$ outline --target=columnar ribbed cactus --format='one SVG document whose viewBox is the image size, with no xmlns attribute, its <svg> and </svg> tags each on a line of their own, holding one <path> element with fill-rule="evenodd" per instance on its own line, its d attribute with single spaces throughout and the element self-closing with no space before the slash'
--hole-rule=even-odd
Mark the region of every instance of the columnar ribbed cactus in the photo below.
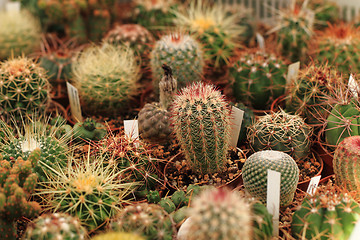
<svg viewBox="0 0 360 240">
<path fill-rule="evenodd" d="M 45 70 L 36 64 L 30 59 L 23 57 L 15 58 L 0 63 L 0 106 L 2 114 L 11 114 L 17 117 L 26 115 L 27 114 L 32 114 L 36 111 L 39 113 L 45 109 L 50 101 L 50 87 Z"/>
<path fill-rule="evenodd" d="M 344 139 L 336 148 L 333 160 L 333 167 L 336 179 L 335 183 L 342 188 L 346 190 L 355 194 L 356 198 L 360 198 L 360 136 L 352 136 Z"/>
<path fill-rule="evenodd" d="M 140 77 L 140 67 L 137 63 L 132 50 L 126 47 L 118 47 L 108 44 L 101 46 L 93 46 L 83 51 L 78 57 L 72 66 L 74 76 L 73 80 L 75 86 L 79 91 L 80 98 L 84 104 L 82 108 L 89 112 L 117 115 L 137 92 L 137 82 Z"/>
<path fill-rule="evenodd" d="M 333 189 L 328 186 L 326 186 L 324 190 L 316 192 L 313 196 L 309 196 L 304 199 L 302 204 L 298 210 L 293 214 L 291 227 L 293 236 L 299 239 L 349 239 L 357 221 L 360 219 L 360 208 L 358 204 L 346 194 L 339 194 Z"/>
<path fill-rule="evenodd" d="M 36 165 L 40 155 L 40 150 L 36 149 L 29 156 L 28 160 L 24 161 L 23 159 L 19 158 L 12 163 L 8 161 L 0 159 L 0 225 L 1 239 L 12 240 L 16 240 L 16 221 L 22 217 L 32 218 L 37 216 L 40 213 L 41 209 L 40 205 L 36 202 L 32 201 L 28 201 L 29 197 L 33 194 L 37 181 L 37 175 L 32 172 L 32 168 Z"/>
<path fill-rule="evenodd" d="M 158 205 L 154 204 L 140 203 L 142 204 L 136 204 L 130 205 L 126 207 L 121 211 L 119 215 L 113 218 L 109 226 L 111 230 L 118 231 L 133 232 L 138 234 L 149 240 L 157 239 L 158 240 L 171 240 L 176 233 L 172 218 Z"/>
<path fill-rule="evenodd" d="M 24 239 L 29 240 L 55 240 L 59 239 L 74 240 L 82 240 L 86 239 L 87 232 L 78 219 L 64 213 L 49 213 L 40 216 L 28 225 L 27 229 L 24 235 Z"/>
<path fill-rule="evenodd" d="M 210 239 L 225 240 L 233 240 L 241 238 L 241 239 L 248 240 L 252 239 L 252 219 L 250 207 L 244 199 L 236 191 L 232 192 L 229 190 L 221 188 L 217 189 L 207 189 L 194 199 L 191 206 L 188 211 L 190 219 L 190 224 L 186 240 L 206 240 Z"/>
<path fill-rule="evenodd" d="M 158 93 L 159 81 L 163 74 L 161 67 L 164 64 L 170 66 L 173 71 L 174 76 L 177 80 L 179 89 L 186 86 L 188 84 L 193 82 L 200 81 L 203 74 L 204 63 L 203 58 L 203 53 L 199 43 L 189 35 L 180 33 L 173 33 L 164 36 L 156 42 L 151 54 L 151 59 L 150 61 L 153 79 L 153 84 L 154 88 Z"/>
<path fill-rule="evenodd" d="M 318 65 L 313 62 L 303 69 L 299 71 L 299 75 L 294 81 L 290 83 L 288 92 L 286 98 L 286 110 L 298 114 L 305 119 L 306 122 L 310 124 L 319 124 L 321 116 L 326 116 L 327 112 L 323 110 L 328 108 L 328 98 L 334 94 L 337 88 L 343 81 L 338 72 L 329 66 L 325 65 Z"/>
<path fill-rule="evenodd" d="M 246 160 L 242 170 L 244 185 L 245 189 L 255 198 L 259 199 L 261 202 L 266 203 L 267 195 L 267 170 L 270 169 L 281 173 L 280 200 L 280 206 L 287 206 L 292 202 L 299 179 L 299 169 L 293 158 L 289 155 L 280 151 L 268 150 L 260 151 L 253 154 Z"/>
<path fill-rule="evenodd" d="M 168 110 L 170 105 L 177 90 L 177 80 L 173 77 L 171 68 L 165 64 L 162 66 L 164 73 L 159 85 L 160 91 L 160 102 L 147 103 L 139 112 L 138 116 L 139 128 L 140 133 L 142 138 L 150 140 L 152 142 L 165 143 L 171 140 L 172 127 L 170 125 L 170 120 L 171 114 Z"/>
<path fill-rule="evenodd" d="M 91 240 L 144 240 L 146 239 L 134 233 L 116 232 L 106 232 L 108 233 L 104 233 L 94 236 L 96 237 L 91 238 Z"/>
<path fill-rule="evenodd" d="M 244 55 L 235 61 L 230 69 L 230 74 L 232 78 L 233 86 L 233 93 L 237 101 L 244 102 L 246 105 L 251 106 L 256 109 L 267 109 L 276 98 L 284 94 L 286 81 L 285 76 L 287 69 L 287 67 L 281 59 L 276 58 L 276 56 L 260 52 L 249 53 L 245 51 Z"/>
<path fill-rule="evenodd" d="M 5 12 L 1 11 L 0 14 L 0 59 L 5 59 L 11 56 L 20 56 L 23 54 L 28 54 L 33 52 L 40 47 L 40 39 L 41 35 L 40 22 L 34 17 L 26 11 L 16 12 Z"/>
<path fill-rule="evenodd" d="M 310 138 L 312 135 L 312 128 L 306 124 L 302 118 L 297 115 L 292 115 L 287 113 L 281 109 L 280 111 L 262 116 L 250 126 L 248 128 L 247 136 L 251 149 L 255 152 L 262 150 L 276 150 L 281 151 L 290 155 L 297 161 L 306 158 L 309 154 L 311 145 Z"/>
<path fill-rule="evenodd" d="M 172 116 L 172 122 L 175 134 L 185 155 L 186 160 L 194 172 L 198 172 L 204 174 L 210 174 L 224 170 L 227 162 L 227 154 L 230 141 L 230 131 L 231 127 L 230 120 L 230 110 L 228 105 L 220 91 L 216 90 L 214 86 L 199 82 L 182 89 L 181 93 L 175 97 L 171 110 Z"/>
</svg>

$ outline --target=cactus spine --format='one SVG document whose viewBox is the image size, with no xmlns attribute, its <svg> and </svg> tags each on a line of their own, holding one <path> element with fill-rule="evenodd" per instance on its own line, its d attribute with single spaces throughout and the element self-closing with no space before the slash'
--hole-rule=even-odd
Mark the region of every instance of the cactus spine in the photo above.
<svg viewBox="0 0 360 240">
<path fill-rule="evenodd" d="M 220 91 L 216 90 L 214 86 L 199 82 L 182 89 L 181 93 L 175 97 L 171 110 L 172 116 L 172 122 L 175 134 L 185 155 L 186 160 L 194 172 L 199 172 L 203 174 L 210 174 L 224 170 L 227 162 L 227 155 L 230 139 L 230 111 L 228 105 Z"/>
</svg>

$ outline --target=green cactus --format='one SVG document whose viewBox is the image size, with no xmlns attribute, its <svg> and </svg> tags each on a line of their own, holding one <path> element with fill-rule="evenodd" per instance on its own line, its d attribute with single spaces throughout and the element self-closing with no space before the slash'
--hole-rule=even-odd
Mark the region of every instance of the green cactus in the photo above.
<svg viewBox="0 0 360 240">
<path fill-rule="evenodd" d="M 177 80 L 178 86 L 179 89 L 184 87 L 190 83 L 200 81 L 203 74 L 204 64 L 203 53 L 199 43 L 188 34 L 174 33 L 162 37 L 155 44 L 150 56 L 150 62 L 153 80 L 153 85 L 155 92 L 159 92 L 159 80 L 163 77 L 163 72 L 161 66 L 165 64 L 171 67 L 174 76 Z"/>
<path fill-rule="evenodd" d="M 172 71 L 170 67 L 164 64 L 162 67 L 164 71 L 164 75 L 161 80 L 159 84 L 160 92 L 160 102 L 147 103 L 139 112 L 138 117 L 139 130 L 142 138 L 146 139 L 154 143 L 165 143 L 170 142 L 171 138 L 172 128 L 170 125 L 170 120 L 171 114 L 168 110 L 170 105 L 177 90 L 177 81 L 172 75 Z"/>
<path fill-rule="evenodd" d="M 248 128 L 247 136 L 251 149 L 255 152 L 262 150 L 275 150 L 285 152 L 295 159 L 295 161 L 307 158 L 310 152 L 311 143 L 310 138 L 312 135 L 312 128 L 304 122 L 304 121 L 299 115 L 292 115 L 287 113 L 281 109 L 280 111 L 262 116 L 250 126 Z"/>
<path fill-rule="evenodd" d="M 87 232 L 85 228 L 83 227 L 78 219 L 64 213 L 50 213 L 42 215 L 29 224 L 26 231 L 24 235 L 24 240 L 54 240 L 58 239 L 77 240 L 85 240 Z"/>
<path fill-rule="evenodd" d="M 175 134 L 185 155 L 185 157 L 192 170 L 204 174 L 209 174 L 223 171 L 226 166 L 228 149 L 230 141 L 230 110 L 228 105 L 220 91 L 216 90 L 214 86 L 199 82 L 182 89 L 181 93 L 175 97 L 172 107 L 172 122 Z"/>
<path fill-rule="evenodd" d="M 271 150 L 263 150 L 265 151 L 260 151 L 253 154 L 246 160 L 242 170 L 244 185 L 245 189 L 255 198 L 259 199 L 262 203 L 266 203 L 267 193 L 267 170 L 270 169 L 281 173 L 280 200 L 280 206 L 287 206 L 292 202 L 299 179 L 299 169 L 293 158 L 289 155 L 283 152 Z"/>
<path fill-rule="evenodd" d="M 111 230 L 118 231 L 133 232 L 138 234 L 149 240 L 157 239 L 158 240 L 172 240 L 176 232 L 172 218 L 158 205 L 154 204 L 141 203 L 127 206 L 121 211 L 119 215 L 112 219 L 110 226 Z"/>
<path fill-rule="evenodd" d="M 244 113 L 240 131 L 238 142 L 238 146 L 242 145 L 246 140 L 247 142 L 247 128 L 252 125 L 255 121 L 255 116 L 253 111 L 242 103 L 238 103 L 234 104 L 234 106 L 239 109 L 244 111 Z"/>
<path fill-rule="evenodd" d="M 144 240 L 146 239 L 134 233 L 116 232 L 106 232 L 108 233 L 104 233 L 94 236 L 96 237 L 91 238 L 91 240 Z"/>
<path fill-rule="evenodd" d="M 4 114 L 13 115 L 17 118 L 31 114 L 35 112 L 40 113 L 45 110 L 50 101 L 50 86 L 44 69 L 37 65 L 30 59 L 23 57 L 18 57 L 0 63 L 0 97 L 1 113 Z"/>
<path fill-rule="evenodd" d="M 77 60 L 73 63 L 72 68 L 74 76 L 73 81 L 75 86 L 78 90 L 82 101 L 84 110 L 92 113 L 112 115 L 119 115 L 129 101 L 137 92 L 137 82 L 140 77 L 140 67 L 137 63 L 132 50 L 128 48 L 124 47 L 119 48 L 105 43 L 102 47 L 98 46 L 93 46 L 88 48 L 78 55 Z"/>
<path fill-rule="evenodd" d="M 160 191 L 155 190 L 155 191 L 150 190 L 147 195 L 147 201 L 150 203 L 159 203 L 161 199 L 159 192 Z"/>
<path fill-rule="evenodd" d="M 186 195 L 184 191 L 180 190 L 175 191 L 171 196 L 171 199 L 177 208 L 181 208 L 183 206 L 187 205 L 189 201 L 189 200 Z"/>
<path fill-rule="evenodd" d="M 35 149 L 29 156 L 28 160 L 25 161 L 20 158 L 16 159 L 12 164 L 8 161 L 1 158 L 0 165 L 0 228 L 2 239 L 13 240 L 17 239 L 16 236 L 16 221 L 22 217 L 32 218 L 37 216 L 41 211 L 40 205 L 36 202 L 32 201 L 28 201 L 29 197 L 33 194 L 37 181 L 37 174 L 32 173 L 32 169 L 37 163 L 40 157 L 40 149 Z"/>
<path fill-rule="evenodd" d="M 188 206 L 184 206 L 180 208 L 171 213 L 171 215 L 173 219 L 176 224 L 179 224 L 187 218 L 187 212 Z"/>
<path fill-rule="evenodd" d="M 315 28 L 318 29 L 323 29 L 327 24 L 328 23 L 335 24 L 333 23 L 338 22 L 339 18 L 340 9 L 336 2 L 331 0 L 313 0 L 308 2 L 308 8 L 314 11 L 315 13 Z"/>
<path fill-rule="evenodd" d="M 20 12 L 0 12 L 0 59 L 5 59 L 11 56 L 16 57 L 29 54 L 33 52 L 40 47 L 40 41 L 41 35 L 40 22 L 27 11 L 24 10 Z"/>
<path fill-rule="evenodd" d="M 292 218 L 291 228 L 293 236 L 299 239 L 319 239 L 323 240 L 328 239 L 349 239 L 350 236 L 354 228 L 356 223 L 360 217 L 360 208 L 358 204 L 348 196 L 345 194 L 339 194 L 335 192 L 335 190 L 329 188 L 322 191 L 318 191 L 315 195 L 306 197 L 303 201 L 302 205 L 295 212 Z"/>
<path fill-rule="evenodd" d="M 111 27 L 111 17 L 110 13 L 108 9 L 92 9 L 90 15 L 88 19 L 88 28 L 87 28 L 89 33 L 88 36 L 89 40 L 93 42 L 97 42 L 101 40 L 104 36 L 104 35 Z"/>
<path fill-rule="evenodd" d="M 99 123 L 94 120 L 90 118 L 86 118 L 84 122 L 79 122 L 74 125 L 73 130 L 74 138 L 80 140 L 90 141 L 91 140 L 95 141 L 99 141 L 103 139 L 107 134 L 107 130 L 105 126 L 103 124 Z"/>
<path fill-rule="evenodd" d="M 251 205 L 251 209 L 253 220 L 253 239 L 256 240 L 269 240 L 273 238 L 273 233 L 272 216 L 268 211 L 266 207 L 266 206 L 259 202 L 255 201 L 250 203 Z"/>
<path fill-rule="evenodd" d="M 169 198 L 164 198 L 160 200 L 159 204 L 166 212 L 170 214 L 171 213 L 175 211 L 176 209 L 176 207 L 173 201 Z"/>
<path fill-rule="evenodd" d="M 191 221 L 186 239 L 191 240 L 196 240 L 216 239 L 220 240 L 231 239 L 239 239 L 239 237 L 244 240 L 248 240 L 252 239 L 252 220 L 250 207 L 238 192 L 221 188 L 217 189 L 209 189 L 203 192 L 198 196 L 194 200 L 191 207 L 187 210 Z"/>
<path fill-rule="evenodd" d="M 285 75 L 287 71 L 287 67 L 282 60 L 278 59 L 273 55 L 273 56 L 260 52 L 253 53 L 245 53 L 244 56 L 235 61 L 230 69 L 230 74 L 233 80 L 233 93 L 237 101 L 244 102 L 247 106 L 251 106 L 256 109 L 268 109 L 273 101 L 285 93 L 286 76 Z"/>
</svg>

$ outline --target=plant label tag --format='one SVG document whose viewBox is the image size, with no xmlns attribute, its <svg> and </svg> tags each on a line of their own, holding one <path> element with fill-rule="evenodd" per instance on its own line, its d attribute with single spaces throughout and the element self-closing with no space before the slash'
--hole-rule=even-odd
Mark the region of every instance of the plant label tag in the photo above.
<svg viewBox="0 0 360 240">
<path fill-rule="evenodd" d="M 259 33 L 256 33 L 256 37 L 258 44 L 259 47 L 261 51 L 265 52 L 265 40 L 263 36 Z"/>
<path fill-rule="evenodd" d="M 20 0 L 19 1 L 11 2 L 7 2 L 5 6 L 6 12 L 11 13 L 19 13 L 21 9 L 21 5 Z"/>
<path fill-rule="evenodd" d="M 295 63 L 294 63 L 290 65 L 289 64 L 287 76 L 286 83 L 288 86 L 294 81 L 295 81 L 298 76 L 300 68 L 300 63 L 299 61 Z"/>
<path fill-rule="evenodd" d="M 350 236 L 349 240 L 358 240 L 360 237 L 360 218 L 355 225 L 355 226 Z"/>
<path fill-rule="evenodd" d="M 267 209 L 269 212 L 273 217 L 273 236 L 278 237 L 279 235 L 279 219 L 280 199 L 280 195 L 281 177 L 281 173 L 270 169 L 268 169 L 267 172 Z"/>
<path fill-rule="evenodd" d="M 130 139 L 134 140 L 138 139 L 139 135 L 138 124 L 138 120 L 124 120 L 124 127 L 125 135 L 126 135 L 131 138 Z"/>
<path fill-rule="evenodd" d="M 315 192 L 321 178 L 321 175 L 313 177 L 312 177 L 309 184 L 306 192 L 311 195 L 313 195 Z"/>
<path fill-rule="evenodd" d="M 80 102 L 78 91 L 77 88 L 68 82 L 66 82 L 69 100 L 70 104 L 71 112 L 73 119 L 78 122 L 82 122 L 83 121 Z"/>
<path fill-rule="evenodd" d="M 313 27 L 315 19 L 315 12 L 313 10 L 309 9 L 305 9 L 305 13 L 309 22 L 310 29 L 308 30 L 312 31 L 313 29 Z M 311 32 L 310 34 L 312 34 Z"/>
<path fill-rule="evenodd" d="M 354 75 L 350 75 L 349 81 L 348 82 L 348 86 L 350 91 L 356 99 L 357 97 L 358 99 L 358 94 L 360 91 L 360 87 L 359 85 L 355 80 L 353 76 Z"/>
<path fill-rule="evenodd" d="M 231 136 L 230 145 L 235 148 L 237 147 L 237 145 L 241 128 L 242 123 L 243 119 L 244 111 L 237 108 L 233 106 L 231 110 L 231 125 L 232 127 L 231 132 Z"/>
</svg>

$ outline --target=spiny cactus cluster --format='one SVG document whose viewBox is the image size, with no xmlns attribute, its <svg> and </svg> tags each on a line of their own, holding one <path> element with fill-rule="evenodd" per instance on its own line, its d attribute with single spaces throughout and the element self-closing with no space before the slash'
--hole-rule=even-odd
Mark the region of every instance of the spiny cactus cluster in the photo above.
<svg viewBox="0 0 360 240">
<path fill-rule="evenodd" d="M 118 115 L 130 100 L 137 92 L 137 82 L 140 77 L 140 67 L 137 63 L 132 50 L 126 47 L 118 47 L 108 44 L 101 46 L 92 46 L 80 53 L 77 59 L 72 66 L 74 77 L 73 79 L 75 87 L 79 90 L 80 99 L 83 101 L 83 110 L 93 113 L 98 113 L 114 115 Z"/>
<path fill-rule="evenodd" d="M 300 116 L 286 113 L 282 108 L 280 111 L 262 116 L 252 125 L 248 127 L 248 131 L 247 136 L 251 149 L 255 152 L 262 150 L 276 150 L 284 152 L 290 155 L 297 161 L 306 158 L 310 152 L 311 143 L 310 138 L 312 135 L 312 128 L 306 124 Z"/>
<path fill-rule="evenodd" d="M 299 169 L 293 158 L 287 154 L 283 152 L 271 150 L 265 150 L 263 151 L 259 151 L 253 154 L 246 160 L 242 170 L 244 185 L 245 189 L 251 194 L 251 196 L 259 200 L 264 203 L 266 203 L 267 195 L 267 171 L 268 169 L 282 173 L 281 174 L 280 199 L 280 206 L 287 206 L 292 202 L 299 179 Z"/>
<path fill-rule="evenodd" d="M 171 110 L 172 116 L 172 122 L 175 134 L 185 155 L 186 160 L 194 172 L 198 172 L 204 174 L 209 174 L 223 171 L 226 166 L 227 160 L 227 154 L 230 141 L 230 110 L 228 105 L 220 91 L 216 90 L 214 86 L 199 82 L 182 89 L 181 93 L 175 97 Z"/>
<path fill-rule="evenodd" d="M 78 219 L 64 213 L 48 213 L 43 215 L 42 215 L 29 224 L 26 231 L 24 235 L 24 239 L 29 240 L 55 240 L 59 239 L 76 240 L 82 240 L 86 239 L 87 232 Z"/>
<path fill-rule="evenodd" d="M 16 117 L 25 116 L 28 114 L 32 114 L 35 112 L 39 113 L 45 110 L 50 101 L 50 87 L 45 70 L 28 58 L 24 57 L 19 57 L 17 58 L 13 58 L 0 63 L 0 98 L 1 112 L 4 114 L 11 114 Z"/>
<path fill-rule="evenodd" d="M 245 52 L 244 55 L 234 62 L 230 70 L 230 74 L 233 79 L 233 93 L 237 101 L 240 101 L 256 109 L 264 109 L 264 107 L 269 106 L 278 97 L 284 94 L 286 81 L 285 76 L 287 69 L 287 67 L 282 60 L 275 57 L 276 56 L 260 52 Z"/>
<path fill-rule="evenodd" d="M 173 33 L 164 36 L 156 42 L 151 54 L 151 61 L 150 61 L 153 78 L 153 83 L 154 89 L 158 91 L 159 81 L 163 74 L 161 67 L 164 64 L 170 66 L 173 71 L 173 75 L 177 80 L 179 89 L 186 86 L 190 83 L 200 81 L 203 74 L 204 63 L 202 50 L 199 43 L 189 35 L 180 33 Z"/>
<path fill-rule="evenodd" d="M 40 205 L 36 202 L 27 200 L 33 193 L 38 180 L 36 173 L 32 173 L 32 168 L 36 165 L 40 157 L 40 149 L 36 149 L 29 156 L 28 160 L 24 161 L 23 159 L 19 158 L 11 162 L 4 160 L 0 156 L 0 230 L 2 238 L 0 239 L 15 240 L 16 238 L 16 221 L 22 217 L 32 218 L 37 216 L 41 211 Z"/>
</svg>

